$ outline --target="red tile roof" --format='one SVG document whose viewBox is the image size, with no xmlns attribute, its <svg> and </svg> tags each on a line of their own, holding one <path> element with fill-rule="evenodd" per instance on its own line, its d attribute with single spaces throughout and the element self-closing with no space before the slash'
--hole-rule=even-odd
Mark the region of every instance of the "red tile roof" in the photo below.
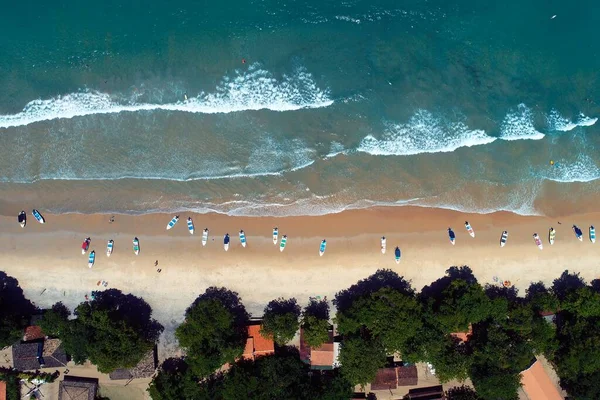
<svg viewBox="0 0 600 400">
<path fill-rule="evenodd" d="M 260 334 L 261 325 L 248 325 L 248 336 L 245 349 L 242 357 L 248 359 L 255 359 L 257 356 L 273 354 L 274 352 L 274 341 L 270 339 L 266 338 Z"/>
<path fill-rule="evenodd" d="M 556 387 L 553 383 L 540 362 L 536 361 L 529 369 L 521 373 L 522 377 L 522 385 L 525 392 L 530 400 L 563 400 L 563 398 Z"/>
<path fill-rule="evenodd" d="M 469 324 L 469 327 L 467 332 L 460 332 L 450 333 L 450 335 L 458 339 L 462 342 L 467 342 L 472 334 L 473 333 L 471 324 Z"/>
<path fill-rule="evenodd" d="M 45 337 L 45 335 L 42 331 L 41 327 L 36 325 L 31 325 L 26 328 L 24 334 L 23 341 L 28 341 L 33 340 L 40 339 Z"/>
<path fill-rule="evenodd" d="M 0 400 L 7 400 L 6 385 L 7 384 L 3 381 L 0 381 Z"/>
<path fill-rule="evenodd" d="M 334 348 L 333 343 L 326 343 L 315 349 L 311 349 L 310 364 L 314 366 L 332 366 L 334 359 Z"/>
</svg>

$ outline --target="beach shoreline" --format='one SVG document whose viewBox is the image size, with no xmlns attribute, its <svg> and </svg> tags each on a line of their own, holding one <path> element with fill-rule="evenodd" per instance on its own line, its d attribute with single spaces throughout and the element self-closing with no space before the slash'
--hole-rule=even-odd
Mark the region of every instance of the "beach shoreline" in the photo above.
<svg viewBox="0 0 600 400">
<path fill-rule="evenodd" d="M 314 295 L 332 300 L 337 292 L 374 273 L 378 269 L 389 268 L 408 279 L 417 291 L 444 275 L 445 270 L 452 266 L 468 265 L 481 284 L 500 284 L 508 280 L 523 294 L 531 282 L 543 281 L 548 286 L 566 269 L 579 273 L 588 281 L 597 278 L 600 271 L 597 261 L 600 244 L 592 244 L 588 237 L 588 227 L 600 219 L 600 212 L 554 218 L 521 216 L 506 212 L 487 214 L 466 214 L 448 210 L 406 206 L 355 210 L 315 217 L 235 217 L 218 214 L 181 213 L 179 223 L 170 231 L 165 230 L 173 215 L 157 214 L 136 216 L 115 215 L 112 223 L 108 214 L 83 214 L 45 215 L 46 224 L 39 224 L 28 211 L 27 227 L 22 230 L 15 217 L 0 217 L 0 268 L 18 280 L 27 297 L 44 309 L 62 300 L 71 310 L 93 291 L 115 288 L 144 298 L 153 309 L 154 316 L 165 328 L 158 355 L 162 359 L 178 353 L 173 331 L 183 319 L 185 310 L 208 286 L 224 286 L 239 293 L 248 311 L 258 317 L 267 302 L 278 297 L 295 297 L 302 306 Z M 87 268 L 88 256 L 80 254 L 81 242 L 88 236 L 92 239 L 90 249 L 97 251 L 94 268 Z M 288 243 L 283 253 L 272 242 L 272 229 L 277 225 L 280 237 L 288 234 Z M 584 242 L 577 241 L 571 228 L 576 223 L 584 232 Z M 556 242 L 552 247 L 547 241 L 550 226 L 557 231 Z M 229 252 L 223 251 L 223 236 L 227 232 L 232 237 Z M 245 230 L 248 243 L 246 249 L 241 246 L 238 236 L 239 229 Z M 114 251 L 110 258 L 106 256 L 106 245 L 109 238 L 115 240 Z M 133 237 L 139 237 L 141 250 L 137 257 L 132 251 Z M 534 232 L 539 234 L 544 244 L 543 251 L 537 248 L 532 237 Z M 501 249 L 499 242 L 503 230 L 509 231 L 508 244 Z M 202 247 L 202 229 L 209 227 L 210 235 L 206 247 Z M 448 240 L 447 227 L 452 227 L 457 236 L 453 247 Z M 402 249 L 402 259 L 398 265 L 394 260 L 394 248 L 398 245 Z M 321 258 L 318 252 L 321 239 L 327 239 L 327 251 Z M 187 216 L 193 217 L 195 234 L 189 234 L 186 224 Z M 469 236 L 464 226 L 466 219 L 474 227 L 475 239 Z M 386 255 L 380 252 L 380 236 L 388 238 Z M 106 289 L 97 283 L 102 281 L 108 282 Z"/>
</svg>

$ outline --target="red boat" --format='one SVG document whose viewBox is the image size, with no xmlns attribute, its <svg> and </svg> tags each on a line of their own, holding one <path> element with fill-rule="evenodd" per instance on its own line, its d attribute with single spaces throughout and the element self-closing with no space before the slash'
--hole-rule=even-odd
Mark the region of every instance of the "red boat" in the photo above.
<svg viewBox="0 0 600 400">
<path fill-rule="evenodd" d="M 82 244 L 81 249 L 82 247 L 82 254 L 85 254 L 89 248 L 90 242 L 91 242 L 91 238 L 87 237 Z"/>
</svg>

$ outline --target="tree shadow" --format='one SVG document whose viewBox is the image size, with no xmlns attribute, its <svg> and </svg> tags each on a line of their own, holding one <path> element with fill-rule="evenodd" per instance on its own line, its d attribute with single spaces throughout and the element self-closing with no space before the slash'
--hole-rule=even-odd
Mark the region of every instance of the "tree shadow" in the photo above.
<svg viewBox="0 0 600 400">
<path fill-rule="evenodd" d="M 560 277 L 554 280 L 553 283 L 552 290 L 556 297 L 561 301 L 565 300 L 569 294 L 577 290 L 586 286 L 585 281 L 581 278 L 579 273 L 571 274 L 566 269 Z"/>
<path fill-rule="evenodd" d="M 359 298 L 367 296 L 383 288 L 391 288 L 399 291 L 407 295 L 414 295 L 415 292 L 410 283 L 393 271 L 389 269 L 380 269 L 366 279 L 360 281 L 348 288 L 337 293 L 333 302 L 339 312 L 343 312 L 350 308 L 354 301 Z"/>
<path fill-rule="evenodd" d="M 309 303 L 305 308 L 305 315 L 311 315 L 319 319 L 329 320 L 329 305 L 327 301 L 323 300 L 319 300 L 311 299 Z"/>
<path fill-rule="evenodd" d="M 490 300 L 501 299 L 505 299 L 509 301 L 509 304 L 513 304 L 518 303 L 522 300 L 518 296 L 518 290 L 515 286 L 508 287 L 486 284 L 484 290 L 486 294 Z"/>
<path fill-rule="evenodd" d="M 4 271 L 0 271 L 0 322 L 3 326 L 0 330 L 0 348 L 10 345 L 21 337 L 23 333 L 22 331 L 29 323 L 31 316 L 39 310 L 24 296 L 23 291 L 16 279 L 7 275 Z"/>
<path fill-rule="evenodd" d="M 460 279 L 463 280 L 469 284 L 477 284 L 477 280 L 473 274 L 472 270 L 467 266 L 457 267 L 452 265 L 446 272 L 446 276 L 440 278 L 429 285 L 422 288 L 419 298 L 422 300 L 429 298 L 437 299 L 438 300 L 442 297 L 442 293 L 451 285 L 453 281 Z"/>
<path fill-rule="evenodd" d="M 130 326 L 141 332 L 143 332 L 148 340 L 156 341 L 164 329 L 162 325 L 155 320 L 151 318 L 152 313 L 152 309 L 149 304 L 142 299 L 131 294 L 125 294 L 116 288 L 94 293 L 94 299 L 89 303 L 92 310 L 102 310 L 107 311 L 109 316 L 112 321 L 124 321 Z"/>
<path fill-rule="evenodd" d="M 172 357 L 167 359 L 161 364 L 160 369 L 168 373 L 185 373 L 189 368 L 188 364 L 186 363 L 184 359 L 176 357 Z"/>
<path fill-rule="evenodd" d="M 600 279 L 595 279 L 591 281 L 590 285 L 593 290 L 598 293 L 600 293 Z"/>
</svg>

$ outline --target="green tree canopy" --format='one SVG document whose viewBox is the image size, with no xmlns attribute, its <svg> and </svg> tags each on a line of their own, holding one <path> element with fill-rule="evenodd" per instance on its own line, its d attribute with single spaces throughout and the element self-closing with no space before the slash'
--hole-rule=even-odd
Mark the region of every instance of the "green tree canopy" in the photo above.
<svg viewBox="0 0 600 400">
<path fill-rule="evenodd" d="M 29 300 L 25 298 L 23 292 L 15 278 L 9 276 L 4 272 L 0 270 L 0 348 L 9 346 L 21 339 L 23 335 L 24 329 L 28 324 L 32 314 L 36 312 L 36 308 Z"/>
<path fill-rule="evenodd" d="M 264 314 L 261 329 L 261 335 L 273 339 L 278 345 L 283 345 L 292 340 L 299 328 L 299 319 L 301 310 L 295 298 L 287 299 L 279 298 L 268 303 L 264 310 Z"/>
<path fill-rule="evenodd" d="M 195 374 L 202 377 L 207 376 L 226 363 L 233 363 L 243 352 L 247 336 L 247 325 L 249 317 L 237 293 L 222 288 L 210 287 L 201 295 L 195 301 L 186 311 L 185 320 L 177 329 L 175 334 L 180 344 L 187 351 L 187 362 Z"/>
<path fill-rule="evenodd" d="M 329 304 L 325 301 L 319 301 L 311 299 L 309 303 L 305 308 L 302 315 L 302 325 L 304 341 L 312 348 L 317 348 L 329 340 L 329 329 L 330 325 L 329 320 Z"/>
<path fill-rule="evenodd" d="M 107 373 L 119 368 L 130 368 L 135 366 L 154 346 L 163 328 L 160 324 L 151 318 L 151 308 L 145 301 L 130 294 L 124 294 L 115 288 L 97 293 L 92 301 L 81 303 L 75 310 L 76 319 L 69 321 L 61 337 L 65 346 L 65 350 L 73 356 L 73 360 L 80 363 L 88 359 L 97 366 L 100 372 Z"/>
<path fill-rule="evenodd" d="M 71 313 L 67 307 L 61 302 L 54 304 L 51 309 L 45 311 L 41 320 L 40 321 L 40 326 L 42 330 L 46 335 L 56 337 L 63 337 L 67 331 L 69 322 L 68 319 Z"/>
<path fill-rule="evenodd" d="M 472 387 L 464 386 L 464 385 L 459 387 L 453 387 L 447 391 L 447 400 L 483 400 Z"/>
<path fill-rule="evenodd" d="M 153 400 L 171 400 L 194 399 L 200 400 L 204 398 L 209 399 L 201 389 L 197 378 L 193 375 L 191 370 L 184 360 L 177 358 L 171 358 L 164 361 L 160 368 L 158 373 L 153 379 L 147 390 Z"/>
<path fill-rule="evenodd" d="M 339 359 L 341 366 L 341 372 L 345 379 L 355 385 L 359 384 L 363 386 L 374 380 L 378 369 L 383 367 L 386 362 L 386 352 L 385 348 L 379 339 L 371 337 L 368 333 L 358 334 L 359 333 L 345 334 L 340 350 Z"/>
</svg>

